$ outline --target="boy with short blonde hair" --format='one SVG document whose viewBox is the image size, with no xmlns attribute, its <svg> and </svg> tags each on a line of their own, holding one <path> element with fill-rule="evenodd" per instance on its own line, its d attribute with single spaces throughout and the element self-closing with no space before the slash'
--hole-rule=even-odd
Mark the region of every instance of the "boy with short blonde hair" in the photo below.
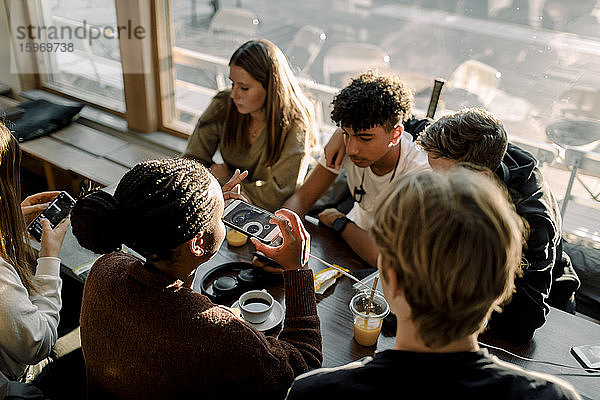
<svg viewBox="0 0 600 400">
<path fill-rule="evenodd" d="M 288 393 L 288 399 L 337 398 L 352 399 L 385 398 L 396 392 L 405 398 L 516 399 L 580 399 L 573 389 L 566 383 L 548 375 L 530 372 L 498 360 L 479 348 L 477 339 L 486 319 L 512 292 L 514 276 L 520 264 L 523 224 L 505 195 L 495 182 L 484 175 L 462 168 L 456 168 L 448 173 L 423 172 L 402 177 L 396 185 L 385 193 L 376 213 L 372 231 L 379 251 L 378 264 L 384 295 L 398 320 L 394 349 L 378 352 L 373 356 L 341 367 L 316 370 L 298 377 Z"/>
<path fill-rule="evenodd" d="M 390 193 L 380 205 L 372 231 L 380 253 L 380 270 L 385 283 L 393 279 L 411 309 L 410 317 L 416 326 L 418 335 L 427 347 L 438 349 L 475 332 L 479 332 L 489 314 L 510 296 L 514 287 L 514 278 L 520 264 L 523 224 L 504 194 L 488 177 L 475 175 L 471 172 L 462 171 L 446 176 L 431 173 L 405 179 L 400 189 Z M 396 294 L 387 292 L 392 299 Z"/>
</svg>

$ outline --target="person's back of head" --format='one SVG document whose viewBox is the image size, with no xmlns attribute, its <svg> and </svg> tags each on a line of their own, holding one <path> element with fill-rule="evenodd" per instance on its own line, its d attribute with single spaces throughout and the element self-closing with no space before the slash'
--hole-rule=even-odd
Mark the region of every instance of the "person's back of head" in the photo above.
<svg viewBox="0 0 600 400">
<path fill-rule="evenodd" d="M 25 231 L 25 224 L 20 205 L 21 188 L 20 175 L 21 152 L 18 142 L 5 125 L 0 122 L 0 257 L 10 264 L 15 268 L 28 292 L 35 291 L 36 286 L 33 280 L 35 256 L 31 248 L 24 243 Z"/>
<path fill-rule="evenodd" d="M 508 143 L 507 134 L 501 122 L 493 115 L 487 111 L 479 108 L 463 109 L 453 114 L 441 117 L 426 129 L 417 139 L 417 143 L 427 152 L 430 157 L 467 162 L 486 167 L 493 171 L 498 167 L 506 152 Z"/>
<path fill-rule="evenodd" d="M 380 251 L 384 281 L 389 274 L 396 274 L 398 286 L 410 308 L 410 318 L 416 326 L 418 336 L 426 346 L 434 350 L 478 332 L 487 317 L 512 293 L 514 277 L 520 263 L 522 231 L 522 223 L 501 189 L 486 176 L 461 168 L 456 168 L 446 174 L 439 174 L 432 171 L 403 176 L 399 182 L 385 194 L 376 214 L 372 232 Z"/>
<path fill-rule="evenodd" d="M 221 243 L 218 238 L 206 239 L 213 236 L 213 231 L 221 218 L 218 212 L 219 202 L 217 196 L 221 195 L 218 185 L 208 170 L 197 161 L 184 158 L 142 161 L 124 175 L 117 187 L 114 196 L 104 191 L 94 191 L 78 200 L 72 211 L 72 222 L 73 232 L 80 244 L 84 247 L 100 254 L 120 249 L 123 243 L 151 261 L 169 260 L 174 249 L 191 239 L 202 230 L 211 234 L 204 237 L 207 251 L 216 251 Z"/>
<path fill-rule="evenodd" d="M 383 127 L 387 132 L 392 131 L 395 127 L 404 123 L 411 115 L 414 99 L 412 91 L 395 75 L 382 73 L 375 71 L 368 71 L 352 79 L 351 83 L 340 91 L 335 97 L 332 103 L 333 107 L 331 114 L 332 120 L 340 127 L 348 127 L 356 132 L 363 131 L 378 126 Z"/>
</svg>

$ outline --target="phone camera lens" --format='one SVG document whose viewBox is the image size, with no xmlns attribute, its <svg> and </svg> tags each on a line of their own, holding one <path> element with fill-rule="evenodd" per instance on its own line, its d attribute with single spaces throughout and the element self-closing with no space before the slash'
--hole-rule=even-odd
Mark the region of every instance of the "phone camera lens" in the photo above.
<svg viewBox="0 0 600 400">
<path fill-rule="evenodd" d="M 259 231 L 259 227 L 255 225 L 251 225 L 247 228 L 248 232 L 249 233 L 254 234 L 258 232 Z"/>
<path fill-rule="evenodd" d="M 238 213 L 231 218 L 231 221 L 235 224 L 241 225 L 242 224 L 246 221 L 246 215 L 245 217 L 244 213 Z"/>
</svg>

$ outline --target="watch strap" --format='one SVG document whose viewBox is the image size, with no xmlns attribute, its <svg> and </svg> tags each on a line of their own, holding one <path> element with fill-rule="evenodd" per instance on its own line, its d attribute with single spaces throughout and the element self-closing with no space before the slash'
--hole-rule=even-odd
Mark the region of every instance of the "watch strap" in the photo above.
<svg viewBox="0 0 600 400">
<path fill-rule="evenodd" d="M 341 234 L 344 230 L 345 229 L 347 224 L 352 221 L 345 216 L 340 216 L 334 220 L 332 227 L 334 231 L 338 234 Z"/>
</svg>

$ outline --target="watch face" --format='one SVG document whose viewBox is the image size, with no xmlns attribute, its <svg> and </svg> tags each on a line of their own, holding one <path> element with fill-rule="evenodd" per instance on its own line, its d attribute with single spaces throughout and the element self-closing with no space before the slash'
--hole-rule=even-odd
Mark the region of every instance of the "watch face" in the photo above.
<svg viewBox="0 0 600 400">
<path fill-rule="evenodd" d="M 346 225 L 349 220 L 345 217 L 339 217 L 334 221 L 333 226 L 332 225 L 334 231 L 337 233 L 341 233 L 344 229 Z"/>
</svg>

